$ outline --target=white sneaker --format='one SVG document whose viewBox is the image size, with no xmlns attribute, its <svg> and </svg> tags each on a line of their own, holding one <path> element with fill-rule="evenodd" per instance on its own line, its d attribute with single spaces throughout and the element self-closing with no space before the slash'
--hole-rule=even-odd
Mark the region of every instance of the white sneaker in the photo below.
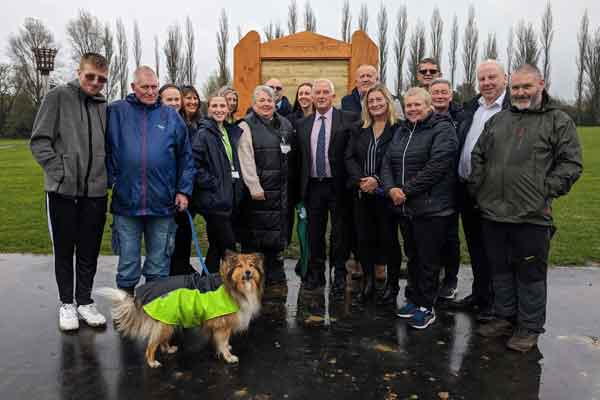
<svg viewBox="0 0 600 400">
<path fill-rule="evenodd" d="M 95 327 L 102 326 L 106 324 L 106 320 L 104 316 L 100 313 L 98 311 L 94 303 L 86 305 L 81 305 L 77 307 L 77 311 L 79 315 L 79 318 L 84 320 L 89 326 Z"/>
<path fill-rule="evenodd" d="M 60 329 L 64 331 L 70 331 L 79 329 L 79 324 L 76 307 L 71 303 L 69 304 L 62 304 L 59 310 L 59 325 Z"/>
</svg>

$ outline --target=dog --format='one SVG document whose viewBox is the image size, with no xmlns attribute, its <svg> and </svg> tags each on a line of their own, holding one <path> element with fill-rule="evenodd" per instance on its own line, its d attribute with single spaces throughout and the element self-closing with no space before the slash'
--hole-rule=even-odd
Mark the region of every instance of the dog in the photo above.
<svg viewBox="0 0 600 400">
<path fill-rule="evenodd" d="M 240 254 L 228 250 L 220 263 L 220 277 L 223 283 L 217 290 L 204 292 L 196 289 L 180 288 L 169 292 L 143 305 L 137 290 L 134 297 L 122 290 L 111 288 L 99 288 L 95 293 L 113 300 L 112 315 L 117 331 L 127 337 L 134 339 L 147 339 L 148 343 L 145 353 L 146 361 L 151 368 L 161 367 L 161 363 L 156 360 L 156 352 L 159 347 L 162 352 L 172 354 L 179 349 L 169 344 L 176 327 L 181 326 L 186 328 L 197 326 L 199 322 L 181 314 L 183 308 L 188 309 L 191 315 L 205 315 L 206 319 L 201 325 L 204 333 L 213 339 L 218 357 L 222 357 L 228 363 L 239 363 L 239 358 L 231 353 L 230 338 L 232 334 L 246 331 L 251 320 L 257 316 L 260 311 L 264 282 L 263 256 L 257 253 L 249 254 Z M 216 306 L 210 302 L 216 300 L 216 296 L 221 296 L 219 302 L 228 304 L 229 312 L 214 317 L 210 314 Z M 210 304 L 201 309 L 200 301 L 195 300 L 201 297 Z M 168 285 L 168 282 L 156 281 L 156 285 Z M 187 277 L 196 279 L 200 276 L 196 274 Z"/>
</svg>

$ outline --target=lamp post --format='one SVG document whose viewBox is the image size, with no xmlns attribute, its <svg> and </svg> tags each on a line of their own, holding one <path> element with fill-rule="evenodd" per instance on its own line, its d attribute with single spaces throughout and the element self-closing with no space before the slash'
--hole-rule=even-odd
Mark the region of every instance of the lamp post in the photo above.
<svg viewBox="0 0 600 400">
<path fill-rule="evenodd" d="M 54 69 L 54 61 L 58 50 L 54 48 L 42 48 L 32 48 L 34 55 L 37 69 L 40 73 L 42 80 L 42 90 L 41 97 L 44 97 L 48 91 L 48 85 L 49 75 Z"/>
</svg>

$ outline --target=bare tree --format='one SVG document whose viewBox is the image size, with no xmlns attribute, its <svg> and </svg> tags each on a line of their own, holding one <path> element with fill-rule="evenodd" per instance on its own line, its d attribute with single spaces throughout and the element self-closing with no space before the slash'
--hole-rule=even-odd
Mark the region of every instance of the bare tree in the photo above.
<svg viewBox="0 0 600 400">
<path fill-rule="evenodd" d="M 116 22 L 116 46 L 117 50 L 116 57 L 116 68 L 120 91 L 120 98 L 122 99 L 126 97 L 128 92 L 128 75 L 129 71 L 128 62 L 128 43 L 124 25 L 121 19 L 119 17 Z"/>
<path fill-rule="evenodd" d="M 463 63 L 465 80 L 463 85 L 463 89 L 462 93 L 464 98 L 470 98 L 475 94 L 476 74 L 476 69 L 478 57 L 478 49 L 479 35 L 475 17 L 475 10 L 472 4 L 469 8 L 468 20 L 465 28 L 463 46 L 462 59 Z"/>
<path fill-rule="evenodd" d="M 109 68 L 109 73 L 107 76 L 107 81 L 105 85 L 105 92 L 107 101 L 111 101 L 114 97 L 116 93 L 116 89 L 119 81 L 118 76 L 117 60 L 115 55 L 114 40 L 114 36 L 108 23 L 104 26 L 103 43 L 103 53 L 107 60 Z"/>
<path fill-rule="evenodd" d="M 431 33 L 430 31 L 431 49 L 431 53 L 432 57 L 436 60 L 441 71 L 442 65 L 442 60 L 443 38 L 443 21 L 438 7 L 436 6 L 433 11 L 430 23 Z"/>
<path fill-rule="evenodd" d="M 498 56 L 496 34 L 492 32 L 491 31 L 488 35 L 486 42 L 484 43 L 483 54 L 483 59 L 490 59 L 497 60 Z"/>
<path fill-rule="evenodd" d="M 459 44 L 459 29 L 458 20 L 456 15 L 454 15 L 450 35 L 449 51 L 448 55 L 449 59 L 450 75 L 450 81 L 454 89 L 455 83 L 455 79 L 457 67 L 457 52 Z"/>
<path fill-rule="evenodd" d="M 586 9 L 581 19 L 580 28 L 577 36 L 578 48 L 577 59 L 576 59 L 578 74 L 577 73 L 576 92 L 576 103 L 579 121 L 580 123 L 583 111 L 583 105 L 585 81 L 587 49 L 589 45 L 590 36 L 589 31 L 589 19 L 588 10 Z"/>
<path fill-rule="evenodd" d="M 195 62 L 195 35 L 193 26 L 191 18 L 188 16 L 185 23 L 185 52 L 183 57 L 183 61 L 184 65 L 182 72 L 182 83 L 189 85 L 194 85 L 196 78 L 197 74 L 197 70 Z"/>
<path fill-rule="evenodd" d="M 308 0 L 305 4 L 305 10 L 304 14 L 305 22 L 305 30 L 311 32 L 316 32 L 316 25 L 317 27 L 316 17 L 312 8 L 309 1 Z"/>
<path fill-rule="evenodd" d="M 345 0 L 342 9 L 341 33 L 342 41 L 349 42 L 351 41 L 351 22 L 352 18 L 351 16 L 349 0 Z"/>
<path fill-rule="evenodd" d="M 222 86 L 221 82 L 218 71 L 212 71 L 207 78 L 207 79 L 202 87 L 202 93 L 205 99 L 207 99 L 212 95 L 216 93 Z"/>
<path fill-rule="evenodd" d="M 590 36 L 586 54 L 586 76 L 587 98 L 589 102 L 592 119 L 594 123 L 600 123 L 600 28 L 597 28 L 593 36 Z"/>
<path fill-rule="evenodd" d="M 280 22 L 279 21 L 275 24 L 274 31 L 274 38 L 277 39 L 278 39 L 284 36 L 284 32 Z"/>
<path fill-rule="evenodd" d="M 422 20 L 418 20 L 415 28 L 411 35 L 409 47 L 409 68 L 410 86 L 418 86 L 417 74 L 417 70 L 420 60 L 424 58 L 426 51 L 426 39 L 425 26 Z"/>
<path fill-rule="evenodd" d="M 134 59 L 136 69 L 141 65 L 142 51 L 141 35 L 140 33 L 139 26 L 137 20 L 134 21 L 133 38 L 132 48 Z"/>
<path fill-rule="evenodd" d="M 23 25 L 19 30 L 18 34 L 9 36 L 8 53 L 13 65 L 16 69 L 16 77 L 21 83 L 23 92 L 34 107 L 39 107 L 43 96 L 44 88 L 44 84 L 40 74 L 37 70 L 34 55 L 32 49 L 43 47 L 56 47 L 53 35 L 43 23 L 42 21 L 32 18 L 26 18 Z"/>
<path fill-rule="evenodd" d="M 217 82 L 220 87 L 229 84 L 231 77 L 228 65 L 228 56 L 229 34 L 228 18 L 225 9 L 222 9 L 219 21 L 219 30 L 217 33 L 217 42 L 218 58 L 217 56 L 218 65 Z"/>
<path fill-rule="evenodd" d="M 274 37 L 274 25 L 272 21 L 269 21 L 269 22 L 265 27 L 263 30 L 265 37 L 266 41 L 269 41 L 273 39 Z"/>
<path fill-rule="evenodd" d="M 537 36 L 533 24 L 531 23 L 526 24 L 522 19 L 516 29 L 516 42 L 515 63 L 517 67 L 524 64 L 530 64 L 536 66 L 538 65 L 539 57 L 540 53 L 538 45 Z"/>
<path fill-rule="evenodd" d="M 296 0 L 291 0 L 289 5 L 288 8 L 288 20 L 287 24 L 288 28 L 288 31 L 290 35 L 294 34 L 297 32 L 298 24 L 298 9 Z"/>
<path fill-rule="evenodd" d="M 379 55 L 380 81 L 385 84 L 387 81 L 387 72 L 388 50 L 388 44 L 387 40 L 388 32 L 388 17 L 387 10 L 383 2 L 381 5 L 378 15 L 378 37 Z"/>
<path fill-rule="evenodd" d="M 554 31 L 553 26 L 553 16 L 551 2 L 548 1 L 541 21 L 540 40 L 544 58 L 542 70 L 545 82 L 546 88 L 549 89 L 551 82 L 550 83 L 551 65 L 551 58 L 550 53 L 553 40 Z"/>
<path fill-rule="evenodd" d="M 364 31 L 364 32 L 368 32 L 368 11 L 367 4 L 363 3 L 360 8 L 360 10 L 358 18 L 358 29 Z"/>
<path fill-rule="evenodd" d="M 242 29 L 240 25 L 238 25 L 237 27 L 238 39 L 238 43 L 243 38 L 243 34 Z"/>
<path fill-rule="evenodd" d="M 396 37 L 394 45 L 394 52 L 396 64 L 396 96 L 401 96 L 404 85 L 404 64 L 406 52 L 406 43 L 408 23 L 407 16 L 407 9 L 405 4 L 401 4 L 397 14 Z"/>
<path fill-rule="evenodd" d="M 510 77 L 512 73 L 513 62 L 514 58 L 514 34 L 512 25 L 509 29 L 508 33 L 506 53 L 507 62 L 507 72 L 509 80 L 510 82 Z"/>
<path fill-rule="evenodd" d="M 14 107 L 16 99 L 20 92 L 22 82 L 17 79 L 15 69 L 12 65 L 4 63 L 0 63 L 0 136 L 2 136 L 3 129 L 6 125 L 8 119 Z"/>
<path fill-rule="evenodd" d="M 160 80 L 160 55 L 159 44 L 159 40 L 157 35 L 155 35 L 154 38 L 154 51 L 155 67 L 155 71 L 157 76 Z"/>
<path fill-rule="evenodd" d="M 84 9 L 79 9 L 77 17 L 69 21 L 66 28 L 67 36 L 72 48 L 74 62 L 78 62 L 82 55 L 89 52 L 101 53 L 103 46 L 103 27 L 99 19 Z"/>
<path fill-rule="evenodd" d="M 166 61 L 167 79 L 167 83 L 179 84 L 182 79 L 182 70 L 184 65 L 183 42 L 180 24 L 174 24 L 169 27 L 167 33 L 167 38 L 163 49 Z"/>
</svg>

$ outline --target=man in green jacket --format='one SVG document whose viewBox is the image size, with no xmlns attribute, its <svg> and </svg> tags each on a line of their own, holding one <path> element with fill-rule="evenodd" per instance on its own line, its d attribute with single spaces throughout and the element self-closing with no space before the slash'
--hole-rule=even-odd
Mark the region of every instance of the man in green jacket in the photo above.
<svg viewBox="0 0 600 400">
<path fill-rule="evenodd" d="M 560 196 L 567 194 L 582 172 L 581 148 L 573 119 L 553 105 L 545 90 L 545 84 L 539 69 L 526 63 L 515 70 L 510 86 L 512 107 L 497 114 L 489 120 L 472 153 L 471 160 L 471 173 L 468 180 L 469 190 L 476 199 L 483 218 L 483 237 L 489 263 L 493 272 L 494 309 L 497 319 L 479 329 L 480 335 L 488 337 L 511 335 L 506 347 L 525 353 L 537 345 L 538 334 L 543 333 L 546 314 L 546 290 L 547 264 L 550 240 L 554 231 L 552 216 L 552 201 Z"/>
</svg>

